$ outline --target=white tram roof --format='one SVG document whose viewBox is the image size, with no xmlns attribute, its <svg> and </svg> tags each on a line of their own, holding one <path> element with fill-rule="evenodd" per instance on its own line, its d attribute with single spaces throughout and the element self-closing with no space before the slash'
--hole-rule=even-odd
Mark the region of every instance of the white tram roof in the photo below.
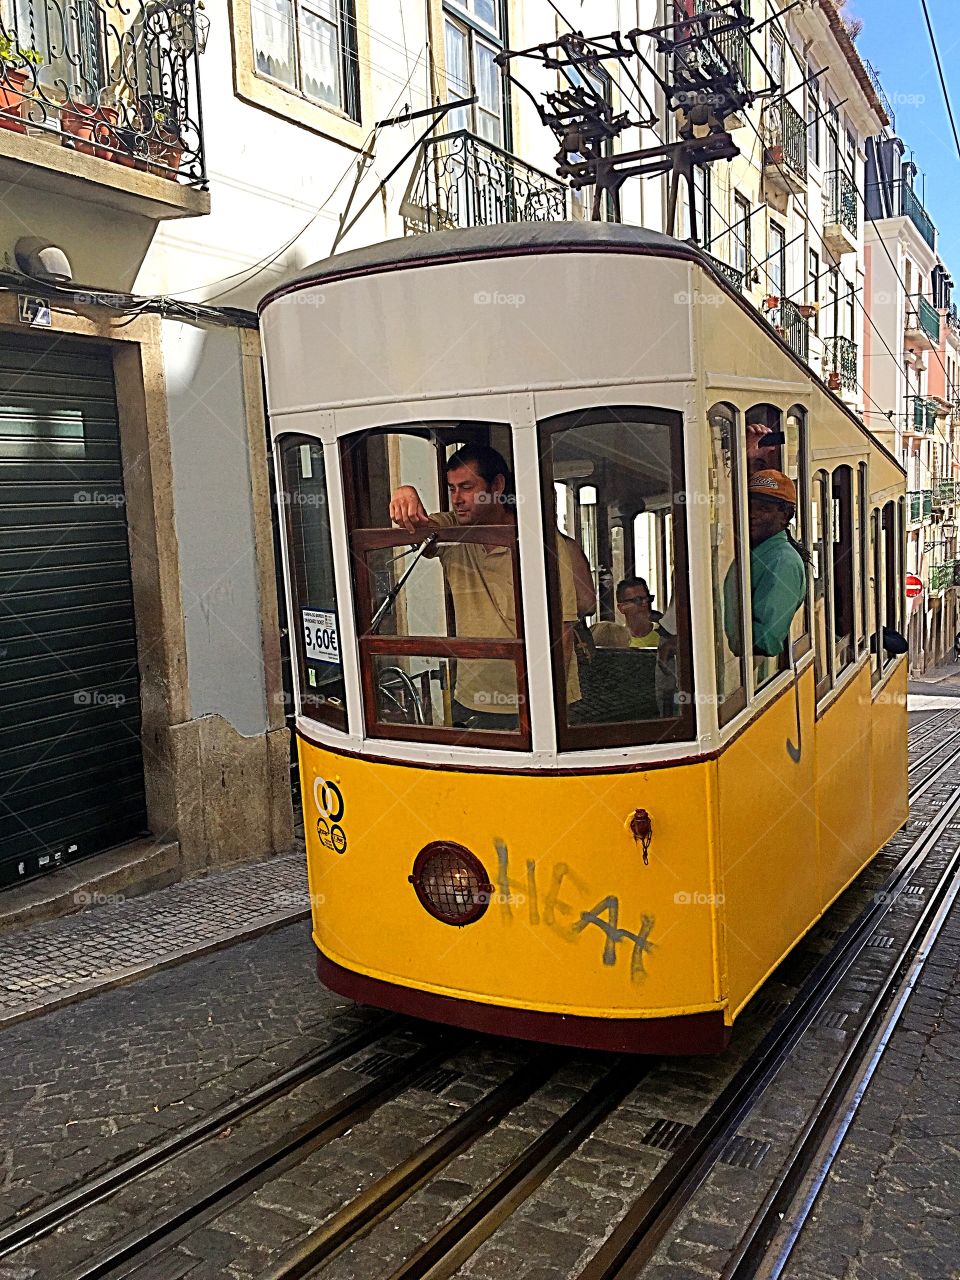
<svg viewBox="0 0 960 1280">
<path fill-rule="evenodd" d="M 319 282 L 391 268 L 488 256 L 498 256 L 525 252 L 576 251 L 605 248 L 648 253 L 654 256 L 682 257 L 709 264 L 709 259 L 695 246 L 650 229 L 618 223 L 555 221 L 509 223 L 412 235 L 375 243 L 328 257 L 299 270 L 273 286 L 260 302 L 260 310 L 276 297 L 294 289 Z"/>
</svg>

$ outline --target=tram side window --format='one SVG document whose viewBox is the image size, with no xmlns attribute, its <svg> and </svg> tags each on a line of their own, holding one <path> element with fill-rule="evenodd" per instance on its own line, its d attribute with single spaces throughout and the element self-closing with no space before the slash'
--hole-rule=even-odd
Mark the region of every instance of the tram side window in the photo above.
<svg viewBox="0 0 960 1280">
<path fill-rule="evenodd" d="M 896 505 L 891 501 L 885 504 L 882 514 L 884 553 L 884 625 L 893 630 L 900 630 L 901 626 L 899 600 L 901 593 L 900 583 L 901 579 L 897 511 Z M 881 642 L 881 663 L 884 668 L 892 661 L 894 656 L 885 650 Z"/>
<path fill-rule="evenodd" d="M 540 444 L 547 529 L 546 543 L 559 740 L 565 749 L 669 740 L 693 735 L 693 706 L 686 561 L 686 518 L 684 501 L 681 415 L 670 412 L 619 407 L 569 414 L 540 423 Z M 565 515 L 574 514 L 580 526 L 565 531 L 584 547 L 584 536 L 596 553 L 595 574 L 601 589 L 595 605 L 578 609 L 581 618 L 595 612 L 597 619 L 588 630 L 580 626 L 573 673 L 569 665 L 570 630 L 560 547 L 555 536 Z M 581 494 L 586 485 L 591 490 L 586 505 L 566 493 Z"/>
<path fill-rule="evenodd" d="M 858 465 L 856 514 L 858 527 L 858 552 L 860 565 L 857 634 L 857 654 L 863 654 L 868 648 L 871 632 L 870 592 L 869 587 L 872 563 L 870 547 L 868 470 L 865 461 Z"/>
<path fill-rule="evenodd" d="M 870 622 L 871 630 L 872 682 L 876 683 L 882 672 L 884 661 L 884 653 L 882 643 L 883 617 L 884 604 L 883 545 L 881 526 L 881 513 L 878 507 L 871 512 L 870 525 L 870 558 L 871 574 L 869 583 L 871 605 Z"/>
<path fill-rule="evenodd" d="M 852 483 L 852 469 L 848 466 L 838 466 L 833 473 L 831 483 L 832 505 L 832 571 L 835 659 L 834 670 L 837 674 L 852 664 L 855 658 L 854 629 L 854 550 L 855 546 Z"/>
<path fill-rule="evenodd" d="M 802 406 L 794 405 L 788 411 L 786 418 L 783 470 L 793 481 L 797 490 L 797 510 L 794 525 L 795 538 L 804 549 L 808 549 L 810 542 L 810 526 L 808 502 L 808 475 L 806 458 L 807 436 L 807 412 Z M 809 592 L 807 592 L 800 608 L 794 618 L 791 630 L 791 635 L 795 656 L 800 657 L 810 650 L 810 609 Z"/>
<path fill-rule="evenodd" d="M 372 736 L 468 745 L 526 746 L 529 738 L 517 551 L 516 506 L 509 427 L 503 424 L 443 422 L 361 432 L 341 442 L 366 726 Z"/>
<path fill-rule="evenodd" d="M 827 472 L 821 470 L 814 475 L 811 494 L 813 583 L 813 621 L 816 694 L 818 701 L 830 690 L 832 679 L 833 647 L 828 643 L 832 630 L 832 599 L 830 585 L 830 541 L 829 478 Z"/>
<path fill-rule="evenodd" d="M 295 437 L 280 439 L 281 502 L 285 513 L 287 550 L 292 583 L 291 600 L 293 636 L 298 667 L 300 700 L 304 713 L 321 722 L 345 731 L 347 723 L 338 610 L 323 449 L 320 441 Z"/>
<path fill-rule="evenodd" d="M 743 557 L 739 517 L 740 497 L 739 492 L 740 446 L 736 408 L 721 402 L 708 411 L 710 447 L 710 533 L 712 592 L 714 612 L 714 636 L 719 724 L 726 724 L 746 703 L 743 645 L 738 641 L 744 632 L 743 575 Z"/>
</svg>

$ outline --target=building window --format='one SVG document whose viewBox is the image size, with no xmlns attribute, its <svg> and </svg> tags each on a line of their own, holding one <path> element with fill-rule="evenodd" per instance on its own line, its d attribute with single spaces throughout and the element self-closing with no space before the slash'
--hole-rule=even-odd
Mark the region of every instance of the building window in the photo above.
<svg viewBox="0 0 960 1280">
<path fill-rule="evenodd" d="M 449 3 L 444 10 L 444 27 L 447 98 L 470 97 L 476 92 L 478 103 L 452 112 L 447 117 L 451 131 L 467 130 L 499 146 L 506 146 L 504 87 L 500 69 L 495 60 L 503 46 L 504 38 L 498 0 L 464 0 L 464 3 Z"/>
<path fill-rule="evenodd" d="M 812 329 L 813 333 L 819 333 L 820 270 L 820 256 L 815 250 L 809 249 L 809 256 L 807 301 L 815 306 L 812 322 Z"/>
<path fill-rule="evenodd" d="M 771 26 L 770 35 L 769 53 L 770 63 L 769 68 L 771 80 L 779 91 L 783 93 L 784 81 L 785 46 L 783 36 Z"/>
<path fill-rule="evenodd" d="M 807 136 L 808 158 L 811 163 L 820 166 L 820 113 L 821 109 L 819 85 L 816 78 L 810 78 L 808 82 L 806 99 L 807 103 Z M 807 76 L 811 75 L 809 67 Z"/>
<path fill-rule="evenodd" d="M 782 301 L 786 291 L 786 242 L 784 230 L 777 225 L 771 222 L 769 226 L 769 233 L 767 271 L 770 294 L 775 296 Z"/>
<path fill-rule="evenodd" d="M 709 250 L 712 242 L 711 213 L 712 209 L 711 188 L 711 178 L 709 166 L 704 165 L 695 167 L 694 174 L 694 194 L 697 237 L 703 248 Z"/>
<path fill-rule="evenodd" d="M 355 120 L 360 119 L 359 74 L 356 39 L 356 25 L 353 0 L 251 0 L 252 31 L 256 73 L 308 98 L 336 108 Z"/>
<path fill-rule="evenodd" d="M 737 193 L 734 198 L 735 215 L 732 230 L 732 248 L 733 266 L 743 275 L 745 283 L 750 274 L 751 252 L 751 208 L 747 199 Z"/>
</svg>

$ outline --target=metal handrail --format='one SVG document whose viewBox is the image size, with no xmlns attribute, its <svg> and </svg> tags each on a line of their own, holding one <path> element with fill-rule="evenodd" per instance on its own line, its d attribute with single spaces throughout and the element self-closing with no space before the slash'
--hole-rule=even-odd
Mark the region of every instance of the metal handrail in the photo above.
<svg viewBox="0 0 960 1280">
<path fill-rule="evenodd" d="M 543 222 L 565 220 L 567 187 L 550 175 L 528 164 L 503 148 L 464 129 L 426 140 L 422 147 L 416 180 L 404 208 L 407 229 L 414 232 L 528 221 Z"/>
<path fill-rule="evenodd" d="M 824 211 L 824 219 L 826 223 L 842 224 L 855 238 L 858 225 L 857 192 L 854 182 L 844 170 L 837 169 L 829 172 L 825 177 L 823 193 Z"/>
<path fill-rule="evenodd" d="M 784 163 L 805 182 L 807 175 L 807 128 L 803 118 L 788 99 L 782 97 L 772 101 L 766 109 L 764 117 L 765 131 L 765 143 L 768 150 L 776 149 L 770 163 Z"/>
</svg>

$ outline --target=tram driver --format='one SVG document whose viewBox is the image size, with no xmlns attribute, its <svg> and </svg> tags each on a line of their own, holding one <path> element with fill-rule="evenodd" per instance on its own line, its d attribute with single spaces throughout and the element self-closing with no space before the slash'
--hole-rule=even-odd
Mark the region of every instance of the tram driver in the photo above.
<svg viewBox="0 0 960 1280">
<path fill-rule="evenodd" d="M 787 530 L 796 513 L 797 494 L 794 482 L 780 470 L 764 469 L 750 473 L 748 484 L 751 587 L 752 651 L 756 657 L 776 657 L 783 651 L 793 619 L 806 594 L 806 555 Z M 735 562 L 728 571 L 724 584 L 724 629 L 732 652 L 741 653 L 739 622 L 737 567 Z"/>
<path fill-rule="evenodd" d="M 391 496 L 389 512 L 392 522 L 414 534 L 427 528 L 516 524 L 516 502 L 512 476 L 504 456 L 490 446 L 470 443 L 459 448 L 445 464 L 451 511 L 427 513 L 415 487 L 401 484 Z M 512 557 L 508 546 L 445 542 L 426 553 L 439 557 L 452 602 L 457 635 L 466 638 L 515 639 L 517 631 Z M 518 726 L 516 675 L 512 663 L 499 659 L 461 659 L 457 661 L 452 710 L 454 727 L 510 732 Z M 573 638 L 578 617 L 589 615 L 596 607 L 592 578 L 586 556 L 573 540 L 558 533 L 557 544 L 563 627 L 562 642 L 568 706 L 579 701 L 581 696 Z"/>
</svg>

